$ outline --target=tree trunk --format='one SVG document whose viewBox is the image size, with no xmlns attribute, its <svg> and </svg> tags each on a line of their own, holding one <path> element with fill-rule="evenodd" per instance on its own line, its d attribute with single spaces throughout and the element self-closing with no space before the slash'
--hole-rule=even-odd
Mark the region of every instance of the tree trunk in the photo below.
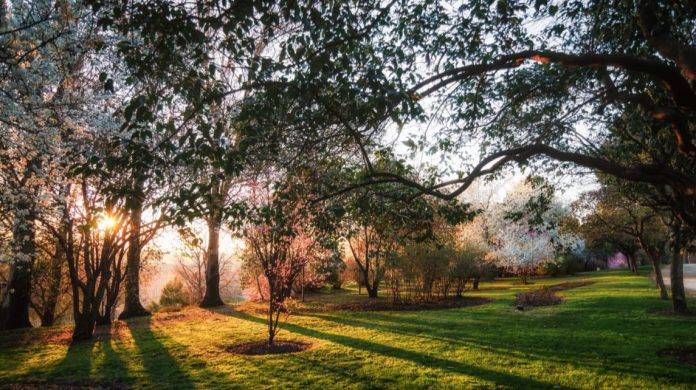
<svg viewBox="0 0 696 390">
<path fill-rule="evenodd" d="M 76 318 L 75 319 L 75 327 L 73 331 L 72 340 L 74 342 L 89 340 L 92 338 L 94 332 L 96 320 L 88 314 L 84 313 Z"/>
<path fill-rule="evenodd" d="M 32 202 L 23 202 L 19 209 L 26 212 L 24 219 L 16 216 L 18 220 L 13 227 L 13 239 L 12 246 L 15 253 L 15 258 L 11 266 L 8 282 L 0 309 L 0 329 L 13 329 L 31 327 L 31 323 L 29 319 L 29 311 L 31 295 L 31 271 L 36 249 L 35 234 L 35 226 L 36 216 Z"/>
<path fill-rule="evenodd" d="M 528 280 L 526 272 L 524 272 L 520 275 L 523 286 L 528 284 Z"/>
<path fill-rule="evenodd" d="M 656 286 L 660 291 L 661 299 L 665 300 L 669 299 L 667 289 L 664 283 L 664 279 L 661 270 L 659 262 L 657 259 L 653 259 L 651 255 L 651 261 L 655 275 Z"/>
<path fill-rule="evenodd" d="M 62 268 L 65 257 L 65 252 L 62 245 L 58 244 L 56 252 L 54 256 L 51 260 L 51 266 L 49 284 L 45 307 L 41 316 L 41 327 L 48 327 L 54 325 L 55 321 L 55 313 L 60 293 L 62 278 Z"/>
<path fill-rule="evenodd" d="M 371 286 L 368 284 L 366 284 L 366 289 L 370 298 L 377 298 L 378 296 L 378 285 L 375 283 Z"/>
<path fill-rule="evenodd" d="M 268 295 L 270 295 L 269 299 L 268 320 L 268 345 L 271 346 L 273 345 L 275 333 L 273 325 L 274 313 L 273 293 L 272 292 Z M 269 285 L 270 287 L 270 282 Z"/>
<path fill-rule="evenodd" d="M 129 236 L 127 256 L 127 267 L 125 285 L 125 294 L 124 311 L 118 316 L 121 320 L 134 317 L 147 315 L 151 314 L 141 304 L 139 292 L 141 256 L 142 249 L 141 240 L 142 206 L 142 199 L 136 196 L 134 199 L 131 211 L 131 231 Z"/>
<path fill-rule="evenodd" d="M 305 267 L 304 264 L 302 268 L 301 281 L 301 302 L 305 302 L 305 288 L 304 290 L 305 284 Z"/>
<path fill-rule="evenodd" d="M 652 265 L 655 276 L 655 280 L 656 286 L 660 291 L 661 299 L 665 300 L 669 299 L 668 293 L 666 288 L 660 266 L 659 257 L 655 252 L 653 252 L 641 239 L 640 243 L 642 248 L 647 255 Z"/>
<path fill-rule="evenodd" d="M 677 223 L 673 229 L 674 239 L 673 252 L 670 277 L 671 281 L 672 300 L 673 312 L 681 314 L 685 313 L 688 311 L 685 291 L 683 279 L 683 259 L 681 252 L 683 241 L 683 233 L 681 230 L 681 223 Z"/>
<path fill-rule="evenodd" d="M 220 281 L 219 260 L 219 249 L 220 221 L 217 216 L 213 216 L 208 222 L 208 257 L 206 267 L 206 289 L 203 301 L 200 303 L 200 307 L 214 307 L 224 305 L 222 298 L 221 300 L 219 285 Z"/>
<path fill-rule="evenodd" d="M 479 290 L 479 286 L 480 276 L 477 276 L 473 281 L 473 290 Z"/>
</svg>

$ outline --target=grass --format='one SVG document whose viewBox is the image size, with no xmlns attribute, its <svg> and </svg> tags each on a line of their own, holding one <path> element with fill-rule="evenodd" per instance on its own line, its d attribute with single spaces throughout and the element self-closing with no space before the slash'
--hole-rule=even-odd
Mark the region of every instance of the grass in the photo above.
<svg viewBox="0 0 696 390">
<path fill-rule="evenodd" d="M 658 356 L 658 350 L 696 344 L 696 317 L 680 317 L 661 315 L 654 312 L 669 308 L 669 301 L 660 301 L 647 276 L 634 276 L 624 271 L 603 271 L 571 278 L 535 280 L 531 286 L 514 285 L 512 280 L 483 284 L 484 291 L 466 294 L 489 297 L 491 302 L 481 306 L 446 310 L 403 312 L 357 312 L 321 311 L 322 305 L 368 298 L 356 296 L 355 291 L 311 295 L 302 314 L 292 315 L 278 338 L 312 343 L 313 347 L 300 353 L 266 356 L 242 356 L 225 352 L 226 347 L 237 342 L 257 340 L 265 336 L 264 318 L 253 304 L 213 311 L 194 308 L 133 320 L 115 327 L 110 337 L 70 346 L 60 337 L 48 337 L 57 333 L 68 334 L 69 328 L 4 333 L 0 340 L 0 384 L 20 382 L 99 385 L 156 388 L 465 388 L 656 388 L 696 388 L 696 368 L 668 356 Z M 564 304 L 519 312 L 513 308 L 516 293 L 546 285 L 590 279 L 594 284 L 558 292 L 566 300 Z M 14 343 L 12 339 L 35 340 Z"/>
</svg>

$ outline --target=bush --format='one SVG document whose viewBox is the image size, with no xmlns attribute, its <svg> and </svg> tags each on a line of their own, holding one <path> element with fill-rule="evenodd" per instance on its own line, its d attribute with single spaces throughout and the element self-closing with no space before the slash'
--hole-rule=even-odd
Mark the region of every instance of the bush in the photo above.
<svg viewBox="0 0 696 390">
<path fill-rule="evenodd" d="M 160 304 L 162 307 L 171 306 L 177 306 L 181 307 L 187 303 L 185 297 L 184 289 L 183 284 L 178 278 L 176 278 L 169 282 L 163 287 L 160 299 Z"/>
<path fill-rule="evenodd" d="M 554 290 L 545 286 L 540 289 L 518 294 L 515 304 L 519 307 L 526 307 L 530 306 L 534 307 L 539 306 L 547 306 L 559 304 L 563 302 L 562 298 L 556 295 Z"/>
<path fill-rule="evenodd" d="M 157 302 L 153 301 L 147 305 L 146 308 L 149 312 L 154 313 L 159 312 L 161 308 L 161 307 Z"/>
<path fill-rule="evenodd" d="M 583 264 L 574 256 L 570 254 L 563 254 L 556 257 L 555 261 L 545 264 L 538 272 L 543 275 L 558 276 L 574 275 L 583 269 Z"/>
</svg>

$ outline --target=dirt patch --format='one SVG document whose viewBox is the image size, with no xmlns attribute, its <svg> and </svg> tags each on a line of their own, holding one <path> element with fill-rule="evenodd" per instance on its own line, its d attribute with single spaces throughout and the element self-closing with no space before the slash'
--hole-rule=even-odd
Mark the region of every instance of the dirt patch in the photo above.
<svg viewBox="0 0 696 390">
<path fill-rule="evenodd" d="M 441 299 L 433 301 L 419 301 L 415 300 L 411 301 L 394 302 L 386 299 L 380 300 L 374 300 L 341 304 L 330 307 L 330 310 L 349 311 L 410 311 L 429 310 L 448 309 L 482 305 L 490 302 L 490 299 L 479 297 L 464 297 L 458 298 Z"/>
<path fill-rule="evenodd" d="M 657 356 L 668 356 L 674 358 L 680 362 L 696 366 L 696 346 L 692 346 L 684 348 L 677 348 L 663 349 L 657 352 Z"/>
<path fill-rule="evenodd" d="M 516 294 L 517 299 L 514 304 L 518 310 L 523 310 L 528 307 L 536 307 L 557 305 L 563 303 L 564 299 L 556 294 L 556 292 L 581 287 L 594 283 L 590 281 L 583 281 L 579 282 L 568 282 L 550 286 L 545 286 L 541 288 L 526 292 Z"/>
<path fill-rule="evenodd" d="M 306 350 L 311 347 L 311 344 L 307 343 L 291 341 L 275 341 L 273 345 L 269 345 L 266 341 L 257 341 L 253 342 L 249 342 L 234 344 L 226 348 L 227 352 L 243 355 L 258 355 L 281 354 L 300 352 Z"/>
</svg>

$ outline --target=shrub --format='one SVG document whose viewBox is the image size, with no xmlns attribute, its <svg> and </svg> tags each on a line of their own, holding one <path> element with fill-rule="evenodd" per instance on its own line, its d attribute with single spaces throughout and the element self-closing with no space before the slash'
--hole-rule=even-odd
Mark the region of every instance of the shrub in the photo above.
<svg viewBox="0 0 696 390">
<path fill-rule="evenodd" d="M 160 305 L 164 307 L 167 306 L 182 306 L 186 304 L 186 300 L 185 296 L 183 283 L 177 278 L 176 278 L 169 282 L 163 287 L 160 299 Z"/>
<path fill-rule="evenodd" d="M 524 307 L 533 306 L 547 306 L 559 304 L 563 302 L 562 298 L 556 295 L 554 289 L 545 286 L 539 289 L 523 293 L 517 295 L 516 305 Z"/>
<path fill-rule="evenodd" d="M 161 307 L 157 302 L 153 301 L 147 305 L 146 308 L 149 312 L 154 313 L 159 312 L 161 308 Z"/>
<path fill-rule="evenodd" d="M 583 265 L 576 257 L 570 254 L 563 254 L 556 257 L 554 261 L 546 264 L 540 269 L 539 273 L 544 275 L 557 276 L 561 276 L 574 275 L 582 269 Z"/>
</svg>

